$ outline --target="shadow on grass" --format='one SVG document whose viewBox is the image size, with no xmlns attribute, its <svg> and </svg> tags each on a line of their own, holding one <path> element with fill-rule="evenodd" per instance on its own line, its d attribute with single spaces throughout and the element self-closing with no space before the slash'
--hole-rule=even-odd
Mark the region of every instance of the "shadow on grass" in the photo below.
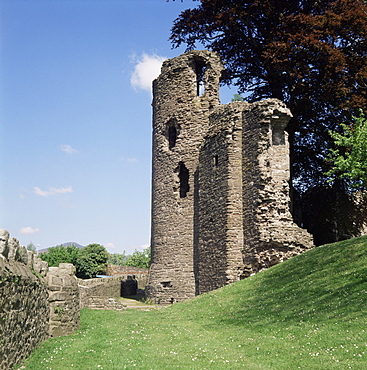
<svg viewBox="0 0 367 370">
<path fill-rule="evenodd" d="M 214 297 L 218 294 L 218 300 L 214 303 L 210 296 L 203 298 L 203 304 L 207 306 L 207 313 L 213 325 L 218 324 L 264 328 L 274 326 L 280 327 L 297 326 L 307 323 L 318 324 L 330 324 L 343 321 L 347 322 L 366 317 L 367 289 L 367 236 L 316 248 L 304 254 L 300 255 L 261 273 L 249 279 L 224 288 L 220 294 L 214 293 Z M 222 311 L 220 301 L 224 302 Z"/>
</svg>

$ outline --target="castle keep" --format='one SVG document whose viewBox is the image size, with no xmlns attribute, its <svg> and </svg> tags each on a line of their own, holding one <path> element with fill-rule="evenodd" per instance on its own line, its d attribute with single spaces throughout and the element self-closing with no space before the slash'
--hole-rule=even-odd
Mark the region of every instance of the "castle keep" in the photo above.
<svg viewBox="0 0 367 370">
<path fill-rule="evenodd" d="M 220 106 L 219 97 L 219 82 L 223 67 L 218 55 L 208 51 L 192 51 L 163 63 L 161 74 L 153 83 L 153 154 L 152 189 L 152 261 L 147 289 L 148 298 L 163 304 L 174 303 L 223 286 L 271 266 L 312 247 L 312 236 L 295 224 L 290 211 L 289 182 L 289 145 L 285 128 L 292 114 L 283 103 L 273 98 L 254 103 L 236 102 Z"/>
</svg>

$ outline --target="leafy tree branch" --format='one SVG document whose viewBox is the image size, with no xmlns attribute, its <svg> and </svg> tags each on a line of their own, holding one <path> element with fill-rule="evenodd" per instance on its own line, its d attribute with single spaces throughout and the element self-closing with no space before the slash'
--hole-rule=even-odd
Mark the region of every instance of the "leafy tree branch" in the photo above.
<svg viewBox="0 0 367 370">
<path fill-rule="evenodd" d="M 337 177 L 341 178 L 345 178 L 350 181 L 351 187 L 367 189 L 367 119 L 361 110 L 359 117 L 354 117 L 355 121 L 354 125 L 341 124 L 342 132 L 332 131 L 329 132 L 337 149 L 330 149 L 328 160 L 332 165 L 332 167 L 326 174 L 333 179 Z"/>
</svg>

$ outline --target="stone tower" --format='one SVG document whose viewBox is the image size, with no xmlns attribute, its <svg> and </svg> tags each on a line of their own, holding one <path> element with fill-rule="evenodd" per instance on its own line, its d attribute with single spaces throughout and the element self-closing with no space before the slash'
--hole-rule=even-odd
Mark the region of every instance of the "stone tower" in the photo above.
<svg viewBox="0 0 367 370">
<path fill-rule="evenodd" d="M 289 146 L 285 129 L 291 114 L 284 104 L 274 98 L 255 103 L 235 102 L 225 105 L 219 105 L 219 81 L 223 67 L 217 54 L 207 51 L 191 51 L 173 59 L 164 61 L 160 75 L 153 83 L 153 160 L 152 183 L 152 261 L 146 295 L 153 300 L 165 304 L 177 302 L 220 287 L 250 275 L 312 247 L 312 237 L 293 222 L 289 209 Z"/>
<path fill-rule="evenodd" d="M 162 303 L 171 303 L 192 297 L 196 295 L 194 265 L 194 245 L 198 241 L 194 231 L 196 222 L 195 211 L 197 204 L 197 176 L 200 148 L 209 126 L 209 114 L 219 103 L 219 81 L 223 68 L 221 61 L 217 55 L 208 51 L 194 51 L 164 62 L 160 76 L 153 83 L 153 157 L 152 182 L 152 263 L 147 291 L 149 296 L 153 296 Z"/>
</svg>

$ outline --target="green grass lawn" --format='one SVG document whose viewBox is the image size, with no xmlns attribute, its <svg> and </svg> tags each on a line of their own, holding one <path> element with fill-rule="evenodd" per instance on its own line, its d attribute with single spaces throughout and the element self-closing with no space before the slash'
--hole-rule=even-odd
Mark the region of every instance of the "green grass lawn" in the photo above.
<svg viewBox="0 0 367 370">
<path fill-rule="evenodd" d="M 41 345 L 23 365 L 29 370 L 58 369 L 80 369 L 84 370 L 99 369 L 117 370 L 124 369 L 274 369 L 367 369 L 367 236 L 316 248 L 245 280 L 170 307 L 148 312 L 128 311 L 123 312 L 82 310 L 80 330 L 72 335 L 48 340 Z"/>
</svg>

